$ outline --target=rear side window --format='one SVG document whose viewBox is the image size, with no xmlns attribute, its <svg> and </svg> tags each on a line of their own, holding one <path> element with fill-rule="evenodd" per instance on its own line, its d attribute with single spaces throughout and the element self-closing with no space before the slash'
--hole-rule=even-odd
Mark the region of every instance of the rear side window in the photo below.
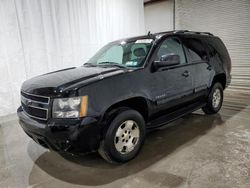
<svg viewBox="0 0 250 188">
<path fill-rule="evenodd" d="M 183 38 L 183 44 L 186 51 L 190 61 L 192 62 L 196 62 L 205 61 L 207 60 L 207 53 L 204 46 L 203 45 L 201 41 L 201 40 L 194 38 Z"/>
</svg>

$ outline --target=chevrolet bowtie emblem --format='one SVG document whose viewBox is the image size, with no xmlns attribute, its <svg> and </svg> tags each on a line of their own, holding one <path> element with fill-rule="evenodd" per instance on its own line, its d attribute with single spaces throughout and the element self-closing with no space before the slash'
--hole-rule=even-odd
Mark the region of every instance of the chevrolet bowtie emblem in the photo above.
<svg viewBox="0 0 250 188">
<path fill-rule="evenodd" d="M 27 100 L 26 103 L 27 106 L 29 106 L 33 103 L 32 102 L 31 100 Z"/>
</svg>

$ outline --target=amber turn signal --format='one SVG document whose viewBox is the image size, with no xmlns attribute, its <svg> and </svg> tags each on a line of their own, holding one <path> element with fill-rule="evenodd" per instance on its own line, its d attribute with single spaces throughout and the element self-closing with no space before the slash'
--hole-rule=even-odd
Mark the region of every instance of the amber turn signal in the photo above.
<svg viewBox="0 0 250 188">
<path fill-rule="evenodd" d="M 85 117 L 87 113 L 88 105 L 88 96 L 82 96 L 80 108 L 80 117 Z"/>
</svg>

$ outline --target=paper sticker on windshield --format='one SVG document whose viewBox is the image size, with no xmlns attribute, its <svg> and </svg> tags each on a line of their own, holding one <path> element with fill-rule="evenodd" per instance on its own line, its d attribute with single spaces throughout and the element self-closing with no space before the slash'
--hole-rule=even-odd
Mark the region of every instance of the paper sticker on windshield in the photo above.
<svg viewBox="0 0 250 188">
<path fill-rule="evenodd" d="M 124 64 L 127 66 L 137 66 L 138 64 L 138 62 L 136 61 L 128 61 Z"/>
<path fill-rule="evenodd" d="M 154 40 L 152 39 L 140 39 L 142 40 L 138 40 L 134 43 L 150 43 Z"/>
</svg>

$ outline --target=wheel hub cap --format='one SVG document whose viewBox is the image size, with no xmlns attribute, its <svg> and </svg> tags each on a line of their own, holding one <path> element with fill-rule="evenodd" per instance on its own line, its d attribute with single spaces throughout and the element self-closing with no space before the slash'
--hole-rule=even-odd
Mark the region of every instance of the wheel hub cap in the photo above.
<svg viewBox="0 0 250 188">
<path fill-rule="evenodd" d="M 126 154 L 132 151 L 137 144 L 139 139 L 140 131 L 138 126 L 136 122 L 132 120 L 127 120 L 120 125 L 116 132 L 114 140 L 115 147 L 117 151 L 123 154 Z"/>
<path fill-rule="evenodd" d="M 221 93 L 219 89 L 216 89 L 213 94 L 212 104 L 214 108 L 217 108 L 219 105 L 221 101 Z"/>
</svg>

